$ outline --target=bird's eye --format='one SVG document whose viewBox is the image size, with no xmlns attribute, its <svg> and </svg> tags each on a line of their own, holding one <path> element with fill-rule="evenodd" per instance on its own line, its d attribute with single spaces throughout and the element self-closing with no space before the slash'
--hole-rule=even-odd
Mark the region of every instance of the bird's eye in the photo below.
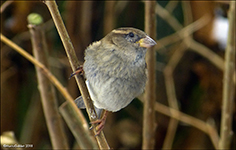
<svg viewBox="0 0 236 150">
<path fill-rule="evenodd" d="M 134 33 L 133 32 L 129 32 L 128 36 L 129 34 L 129 37 L 134 37 Z"/>
</svg>

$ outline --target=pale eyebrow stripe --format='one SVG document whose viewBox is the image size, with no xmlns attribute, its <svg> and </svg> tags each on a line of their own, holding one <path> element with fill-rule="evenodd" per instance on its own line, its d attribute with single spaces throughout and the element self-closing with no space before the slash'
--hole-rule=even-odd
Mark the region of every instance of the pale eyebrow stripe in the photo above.
<svg viewBox="0 0 236 150">
<path fill-rule="evenodd" d="M 125 34 L 130 33 L 126 30 L 127 31 L 121 30 L 114 30 L 111 32 L 121 34 Z"/>
</svg>

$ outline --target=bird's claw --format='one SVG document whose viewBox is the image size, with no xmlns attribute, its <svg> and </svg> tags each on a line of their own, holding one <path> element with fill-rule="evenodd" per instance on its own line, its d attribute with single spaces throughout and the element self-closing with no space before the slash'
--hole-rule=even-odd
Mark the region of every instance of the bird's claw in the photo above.
<svg viewBox="0 0 236 150">
<path fill-rule="evenodd" d="M 73 77 L 74 75 L 78 74 L 83 75 L 83 66 L 81 64 L 76 70 L 75 72 L 71 73 L 70 77 L 69 78 L 69 79 Z"/>
<path fill-rule="evenodd" d="M 98 136 L 100 134 L 104 127 L 106 120 L 106 119 L 108 115 L 108 111 L 105 110 L 103 115 L 102 118 L 94 121 L 90 122 L 90 124 L 98 124 L 96 127 L 96 131 L 95 136 Z M 92 129 L 92 127 L 89 128 Z"/>
<path fill-rule="evenodd" d="M 95 121 L 93 121 L 89 124 L 98 124 L 96 127 L 96 131 L 95 136 L 98 136 L 100 134 L 104 127 L 106 120 L 105 118 L 101 118 L 103 119 L 99 119 Z M 90 131 L 93 127 L 92 125 L 90 128 Z"/>
</svg>

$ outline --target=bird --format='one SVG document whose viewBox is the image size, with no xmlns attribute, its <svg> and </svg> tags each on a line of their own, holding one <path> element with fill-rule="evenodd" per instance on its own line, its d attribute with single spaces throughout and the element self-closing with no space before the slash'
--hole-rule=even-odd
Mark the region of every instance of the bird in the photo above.
<svg viewBox="0 0 236 150">
<path fill-rule="evenodd" d="M 77 69 L 71 76 L 73 76 L 78 73 L 82 73 L 85 77 L 85 82 L 96 111 L 98 115 L 101 119 L 91 122 L 91 124 L 98 124 L 96 127 L 96 135 L 100 134 L 104 127 L 108 112 L 116 112 L 127 106 L 136 97 L 140 95 L 144 92 L 145 86 L 147 79 L 147 67 L 145 59 L 145 56 L 148 48 L 157 44 L 151 37 L 149 37 L 146 33 L 139 29 L 131 27 L 121 27 L 113 30 L 100 40 L 92 43 L 85 50 L 84 64 Z M 85 108 L 85 105 L 81 96 L 77 98 L 76 97 L 75 102 L 80 109 Z M 102 110 L 105 110 L 102 117 L 100 117 Z"/>
</svg>

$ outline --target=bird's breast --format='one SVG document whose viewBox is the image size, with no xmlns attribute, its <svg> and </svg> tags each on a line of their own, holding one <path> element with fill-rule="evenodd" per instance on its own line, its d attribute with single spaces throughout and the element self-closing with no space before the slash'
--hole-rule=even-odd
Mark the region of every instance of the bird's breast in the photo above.
<svg viewBox="0 0 236 150">
<path fill-rule="evenodd" d="M 146 82 L 146 78 L 145 67 L 141 68 L 137 68 L 133 67 L 131 68 L 120 65 L 108 70 L 102 68 L 96 67 L 98 68 L 90 68 L 86 66 L 86 63 L 84 69 L 86 77 L 89 82 L 90 94 L 94 103 L 94 105 L 98 108 L 105 109 L 109 111 L 117 111 L 127 106 L 134 98 L 138 96 L 143 92 Z M 92 67 L 93 65 L 89 66 Z"/>
</svg>

